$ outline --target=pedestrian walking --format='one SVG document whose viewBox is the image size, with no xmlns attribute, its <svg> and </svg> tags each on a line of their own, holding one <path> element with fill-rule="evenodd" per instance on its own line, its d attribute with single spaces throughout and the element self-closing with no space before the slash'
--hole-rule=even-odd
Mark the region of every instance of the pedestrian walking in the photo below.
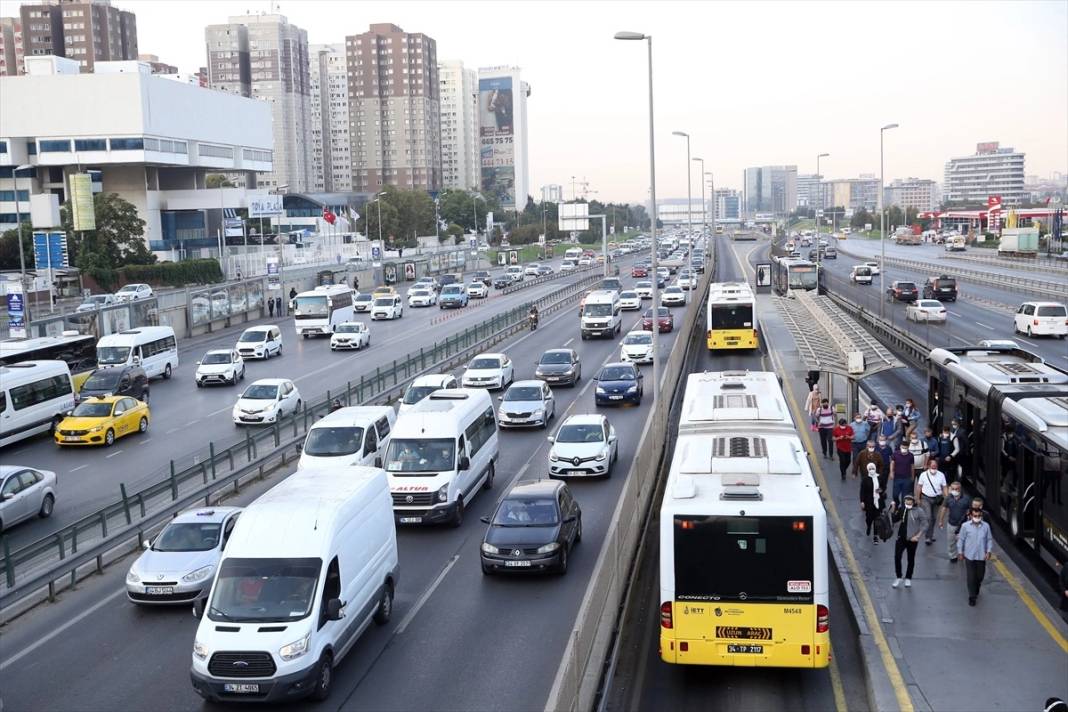
<svg viewBox="0 0 1068 712">
<path fill-rule="evenodd" d="M 947 489 L 945 475 L 938 468 L 939 463 L 937 458 L 931 457 L 928 462 L 928 467 L 916 480 L 916 497 L 920 500 L 928 521 L 925 539 L 926 546 L 934 543 L 934 533 L 936 514 L 944 503 Z"/>
<path fill-rule="evenodd" d="M 861 473 L 866 473 L 868 464 L 874 464 L 881 476 L 883 473 L 883 463 L 881 455 L 877 452 L 875 441 L 869 440 L 864 448 L 854 457 L 853 468 L 854 474 Z"/>
<path fill-rule="evenodd" d="M 904 406 L 902 413 L 907 422 L 906 435 L 910 435 L 916 431 L 918 427 L 920 419 L 920 414 L 912 399 L 907 399 Z"/>
<path fill-rule="evenodd" d="M 268 298 L 267 300 L 269 315 L 273 319 L 275 308 L 275 303 L 273 298 Z"/>
<path fill-rule="evenodd" d="M 921 439 L 923 441 L 929 457 L 938 457 L 938 449 L 939 447 L 938 438 L 934 435 L 933 430 L 929 427 L 925 427 Z"/>
<path fill-rule="evenodd" d="M 969 521 L 962 524 L 958 539 L 958 555 L 963 557 L 965 563 L 969 606 L 975 606 L 985 574 L 986 562 L 991 558 L 993 543 L 992 533 L 989 525 L 983 518 L 982 511 L 971 511 Z"/>
<path fill-rule="evenodd" d="M 903 497 L 912 491 L 914 482 L 913 471 L 914 458 L 910 452 L 907 443 L 902 442 L 892 456 L 889 479 L 893 482 L 892 489 L 892 499 L 900 507 L 903 503 Z"/>
<path fill-rule="evenodd" d="M 813 386 L 807 395 L 804 406 L 805 410 L 808 414 L 810 419 L 810 424 L 818 426 L 818 414 L 822 398 L 818 384 Z"/>
<path fill-rule="evenodd" d="M 881 481 L 877 469 L 873 463 L 868 463 L 866 471 L 866 476 L 861 479 L 860 494 L 861 508 L 865 515 L 866 529 L 866 535 L 872 535 L 874 545 L 879 543 L 878 534 L 873 530 L 873 526 L 881 514 L 885 503 L 884 490 L 885 484 Z"/>
<path fill-rule="evenodd" d="M 819 434 L 822 453 L 825 459 L 833 459 L 834 445 L 833 432 L 835 424 L 835 414 L 833 408 L 830 407 L 828 399 L 825 398 L 821 400 L 819 409 L 817 413 L 817 425 Z"/>
<path fill-rule="evenodd" d="M 900 523 L 897 529 L 897 537 L 895 543 L 895 579 L 892 584 L 892 588 L 898 588 L 903 580 L 906 588 L 911 588 L 911 581 L 914 571 L 916 549 L 919 541 L 927 525 L 926 516 L 922 509 L 915 506 L 915 497 L 910 494 L 904 497 L 904 503 L 902 507 L 893 506 L 892 521 Z M 906 554 L 907 565 L 903 578 L 901 558 L 903 553 Z"/>
<path fill-rule="evenodd" d="M 353 289 L 357 291 L 359 290 L 359 280 L 358 276 L 354 276 L 353 281 Z"/>
<path fill-rule="evenodd" d="M 922 441 L 917 433 L 912 433 L 908 438 L 908 449 L 913 458 L 913 475 L 916 476 L 926 468 L 928 453 L 926 443 Z"/>
<path fill-rule="evenodd" d="M 837 426 L 833 429 L 832 434 L 835 444 L 839 460 L 840 475 L 843 482 L 846 478 L 846 473 L 850 465 L 852 454 L 852 449 L 853 429 L 844 418 L 839 418 Z"/>
<path fill-rule="evenodd" d="M 883 461 L 879 471 L 882 478 L 886 480 L 889 475 L 891 459 L 893 454 L 893 450 L 886 438 L 880 436 L 876 443 L 876 452 L 879 454 Z"/>
<path fill-rule="evenodd" d="M 866 446 L 870 433 L 870 426 L 861 413 L 855 413 L 852 425 L 853 432 L 852 445 L 852 454 L 855 458 Z"/>
<path fill-rule="evenodd" d="M 871 403 L 865 416 L 873 435 L 877 434 L 881 426 L 884 416 L 882 411 L 876 403 Z"/>
<path fill-rule="evenodd" d="M 890 406 L 887 410 L 879 429 L 879 435 L 887 440 L 892 451 L 896 449 L 904 433 L 904 426 L 900 421 L 894 408 Z"/>
<path fill-rule="evenodd" d="M 949 487 L 949 495 L 946 499 L 939 513 L 939 529 L 945 528 L 947 533 L 947 553 L 951 563 L 956 563 L 959 557 L 957 543 L 960 527 L 968 518 L 971 505 L 971 499 L 963 495 L 960 482 L 954 482 Z"/>
</svg>

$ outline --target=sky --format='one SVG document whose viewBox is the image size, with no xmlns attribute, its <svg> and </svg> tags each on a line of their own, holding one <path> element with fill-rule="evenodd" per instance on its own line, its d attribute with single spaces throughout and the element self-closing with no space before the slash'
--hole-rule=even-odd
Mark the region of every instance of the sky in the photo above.
<svg viewBox="0 0 1068 712">
<path fill-rule="evenodd" d="M 1068 4 L 1065 0 L 992 2 L 678 2 L 574 1 L 390 2 L 222 0 L 112 0 L 112 4 L 137 13 L 139 49 L 191 73 L 205 64 L 204 27 L 236 15 L 276 10 L 307 31 L 311 43 L 341 42 L 380 21 L 434 37 L 439 60 L 461 59 L 468 67 L 518 65 L 532 90 L 528 105 L 531 194 L 547 183 L 561 183 L 570 198 L 572 179 L 589 182 L 590 197 L 605 200 L 647 201 L 649 180 L 647 56 L 645 43 L 613 41 L 615 31 L 631 30 L 653 35 L 657 199 L 686 197 L 686 144 L 673 130 L 691 134 L 691 156 L 703 158 L 718 187 L 741 188 L 744 167 L 796 163 L 799 173 L 815 173 L 816 154 L 827 152 L 820 171 L 832 179 L 879 173 L 879 127 L 894 122 L 901 126 L 885 134 L 885 179 L 913 176 L 941 181 L 947 158 L 975 153 L 976 142 L 994 141 L 1026 152 L 1026 173 L 1047 177 L 1053 172 L 1068 173 Z M 17 2 L 0 0 L 0 15 L 13 15 Z M 693 195 L 700 196 L 699 164 L 693 163 Z"/>
</svg>

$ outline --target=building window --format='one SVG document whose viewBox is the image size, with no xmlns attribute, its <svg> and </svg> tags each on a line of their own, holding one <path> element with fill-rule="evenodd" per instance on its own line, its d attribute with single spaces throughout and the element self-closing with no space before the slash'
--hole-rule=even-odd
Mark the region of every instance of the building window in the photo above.
<svg viewBox="0 0 1068 712">
<path fill-rule="evenodd" d="M 107 148 L 105 139 L 75 139 L 75 151 L 105 151 Z"/>
<path fill-rule="evenodd" d="M 111 150 L 144 150 L 144 143 L 143 138 L 138 137 L 136 138 L 113 138 L 109 139 Z"/>
<path fill-rule="evenodd" d="M 7 153 L 8 150 L 6 141 L 0 141 L 0 153 Z"/>
<path fill-rule="evenodd" d="M 42 153 L 51 152 L 71 152 L 71 140 L 42 140 L 39 142 L 40 146 L 40 150 Z"/>
</svg>

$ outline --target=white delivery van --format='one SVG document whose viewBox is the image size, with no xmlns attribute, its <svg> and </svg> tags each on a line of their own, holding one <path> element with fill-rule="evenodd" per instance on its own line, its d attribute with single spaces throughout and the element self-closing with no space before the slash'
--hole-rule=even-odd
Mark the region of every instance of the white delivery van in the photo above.
<svg viewBox="0 0 1068 712">
<path fill-rule="evenodd" d="M 311 426 L 303 444 L 298 469 L 311 469 L 338 466 L 361 465 L 381 467 L 381 458 L 388 444 L 392 427 L 396 420 L 396 413 L 391 406 L 355 406 L 341 408 L 328 414 Z"/>
<path fill-rule="evenodd" d="M 456 527 L 462 525 L 465 506 L 481 487 L 491 488 L 498 456 L 498 430 L 492 401 L 486 389 L 460 389 L 437 390 L 398 417 L 384 462 L 388 477 L 396 521 L 401 524 L 423 524 L 447 522 Z"/>
<path fill-rule="evenodd" d="M 168 326 L 146 326 L 127 330 L 101 337 L 97 344 L 97 361 L 100 366 L 140 365 L 149 378 L 160 376 L 170 378 L 179 361 L 174 330 Z"/>
<path fill-rule="evenodd" d="M 391 617 L 398 574 L 397 542 L 386 477 L 382 469 L 359 467 L 298 471 L 267 492 L 244 510 L 227 543 L 212 584 L 207 605 L 198 600 L 193 609 L 200 619 L 192 652 L 191 680 L 196 693 L 211 701 L 289 701 L 308 696 L 321 700 L 328 698 L 333 680 L 332 672 L 370 623 L 386 624 Z"/>
<path fill-rule="evenodd" d="M 76 406 L 73 384 L 67 363 L 63 361 L 26 361 L 0 367 L 0 447 L 52 429 Z"/>
<path fill-rule="evenodd" d="M 239 338 L 235 347 L 243 359 L 251 359 L 255 358 L 268 359 L 273 355 L 281 355 L 283 347 L 281 329 L 276 325 L 265 324 L 247 328 Z"/>
<path fill-rule="evenodd" d="M 583 304 L 580 327 L 582 339 L 598 336 L 611 336 L 620 333 L 622 321 L 622 308 L 618 290 L 596 290 L 587 295 Z"/>
</svg>

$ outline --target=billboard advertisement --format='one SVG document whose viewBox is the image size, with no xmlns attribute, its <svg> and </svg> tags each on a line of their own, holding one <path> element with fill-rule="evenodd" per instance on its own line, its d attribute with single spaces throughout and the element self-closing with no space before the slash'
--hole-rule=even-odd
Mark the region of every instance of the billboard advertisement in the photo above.
<svg viewBox="0 0 1068 712">
<path fill-rule="evenodd" d="M 258 193 L 256 194 L 250 193 L 248 197 L 248 213 L 250 218 L 256 218 L 280 216 L 284 214 L 283 205 L 283 196 L 276 194 Z"/>
<path fill-rule="evenodd" d="M 70 184 L 73 230 L 78 231 L 91 231 L 96 229 L 91 176 L 87 173 L 78 173 L 69 175 Z"/>
<path fill-rule="evenodd" d="M 503 208 L 514 209 L 516 203 L 515 188 L 514 126 L 513 81 L 511 76 L 479 78 L 480 152 L 482 190 L 495 196 Z"/>
</svg>

